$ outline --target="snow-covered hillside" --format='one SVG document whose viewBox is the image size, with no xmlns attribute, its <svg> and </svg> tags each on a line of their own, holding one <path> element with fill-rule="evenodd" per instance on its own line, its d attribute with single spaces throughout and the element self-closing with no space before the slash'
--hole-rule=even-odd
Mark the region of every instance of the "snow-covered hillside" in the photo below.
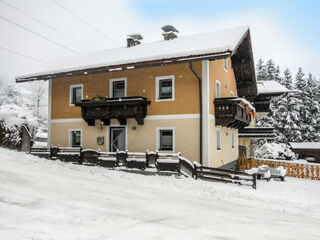
<svg viewBox="0 0 320 240">
<path fill-rule="evenodd" d="M 25 154 L 0 148 L 0 239 L 60 239 L 147 239 L 320 239 L 320 183 L 316 181 L 292 179 L 288 179 L 284 182 L 276 181 L 258 181 L 258 190 L 249 187 L 196 180 L 182 177 L 153 175 L 155 173 L 143 174 L 139 171 L 130 172 L 78 165 L 46 160 Z"/>
</svg>

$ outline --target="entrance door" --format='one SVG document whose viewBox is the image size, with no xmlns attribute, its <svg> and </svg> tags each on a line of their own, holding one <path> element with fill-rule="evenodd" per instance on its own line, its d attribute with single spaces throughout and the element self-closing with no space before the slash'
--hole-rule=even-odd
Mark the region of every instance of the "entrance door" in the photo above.
<svg viewBox="0 0 320 240">
<path fill-rule="evenodd" d="M 118 148 L 118 150 L 120 150 L 124 151 L 126 147 L 126 143 L 125 145 L 126 140 L 125 127 L 110 127 L 110 151 L 112 152 L 116 152 Z"/>
</svg>

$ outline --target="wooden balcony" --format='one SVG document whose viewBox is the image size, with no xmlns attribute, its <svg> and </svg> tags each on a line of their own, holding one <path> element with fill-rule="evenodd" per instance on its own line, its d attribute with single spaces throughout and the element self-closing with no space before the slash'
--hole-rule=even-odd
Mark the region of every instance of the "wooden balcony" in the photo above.
<svg viewBox="0 0 320 240">
<path fill-rule="evenodd" d="M 144 124 L 144 119 L 147 114 L 147 106 L 152 102 L 147 99 L 142 97 L 125 97 L 121 98 L 94 99 L 90 100 L 82 100 L 74 105 L 81 107 L 81 114 L 83 119 L 87 122 L 89 126 L 95 126 L 95 120 L 98 119 L 102 121 L 104 125 L 110 125 L 110 119 L 117 119 L 121 125 L 126 125 L 128 118 L 134 118 L 140 126 Z"/>
<path fill-rule="evenodd" d="M 276 137 L 276 135 L 274 131 L 274 128 L 270 127 L 245 127 L 247 128 L 240 129 L 238 132 L 238 136 L 239 138 L 256 139 L 272 139 Z"/>
<path fill-rule="evenodd" d="M 244 99 L 235 97 L 231 97 L 227 98 L 218 98 L 214 100 L 215 110 L 215 117 L 216 125 L 226 127 L 232 128 L 241 129 L 249 125 L 251 121 L 251 116 L 254 109 L 249 102 Z"/>
</svg>

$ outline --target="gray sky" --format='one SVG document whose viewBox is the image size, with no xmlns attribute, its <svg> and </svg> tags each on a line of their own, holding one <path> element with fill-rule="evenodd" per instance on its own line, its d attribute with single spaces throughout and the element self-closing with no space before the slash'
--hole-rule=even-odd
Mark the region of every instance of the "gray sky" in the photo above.
<svg viewBox="0 0 320 240">
<path fill-rule="evenodd" d="M 120 0 L 114 1 L 105 0 L 0 0 L 0 28 L 1 32 L 0 45 L 0 81 L 14 81 L 14 76 L 43 70 L 48 63 L 64 60 L 82 53 L 121 46 L 125 46 L 127 33 L 140 32 L 144 37 L 144 43 L 161 39 L 161 25 L 172 24 L 178 28 L 181 36 L 210 31 L 241 25 L 249 25 L 251 29 L 254 55 L 256 60 L 261 57 L 265 59 L 272 58 L 283 68 L 290 67 L 294 74 L 300 65 L 306 73 L 312 71 L 318 78 L 320 72 L 317 59 L 317 50 L 312 43 L 317 36 L 316 31 L 295 27 L 302 21 L 308 21 L 314 25 L 317 21 L 308 15 L 308 19 L 301 17 L 300 22 L 293 22 L 294 16 L 298 13 L 290 9 L 295 1 L 265 1 L 269 5 L 263 5 L 263 1 L 241 1 L 241 5 L 237 5 L 235 0 L 225 1 L 218 0 L 210 1 L 174 0 L 170 1 Z M 275 12 L 281 8 L 286 9 L 284 14 L 287 18 Z M 310 14 L 317 4 L 312 8 L 312 1 L 306 1 L 310 6 Z"/>
</svg>

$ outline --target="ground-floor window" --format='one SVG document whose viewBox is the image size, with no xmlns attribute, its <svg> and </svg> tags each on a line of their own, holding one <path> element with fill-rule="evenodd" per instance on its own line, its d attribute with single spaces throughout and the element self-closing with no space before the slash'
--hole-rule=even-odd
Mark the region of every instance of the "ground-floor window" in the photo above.
<svg viewBox="0 0 320 240">
<path fill-rule="evenodd" d="M 221 150 L 221 133 L 220 129 L 216 129 L 216 139 L 217 145 L 216 143 L 217 149 L 217 150 Z"/>
<path fill-rule="evenodd" d="M 174 134 L 175 134 L 174 128 L 157 128 L 157 149 L 161 151 L 174 151 L 174 144 L 175 138 Z"/>
<path fill-rule="evenodd" d="M 234 132 L 232 132 L 232 148 L 234 148 L 234 139 L 235 141 L 234 136 Z"/>
<path fill-rule="evenodd" d="M 69 130 L 69 145 L 72 147 L 80 147 L 82 144 L 82 133 L 81 129 L 71 129 L 73 130 Z"/>
</svg>

